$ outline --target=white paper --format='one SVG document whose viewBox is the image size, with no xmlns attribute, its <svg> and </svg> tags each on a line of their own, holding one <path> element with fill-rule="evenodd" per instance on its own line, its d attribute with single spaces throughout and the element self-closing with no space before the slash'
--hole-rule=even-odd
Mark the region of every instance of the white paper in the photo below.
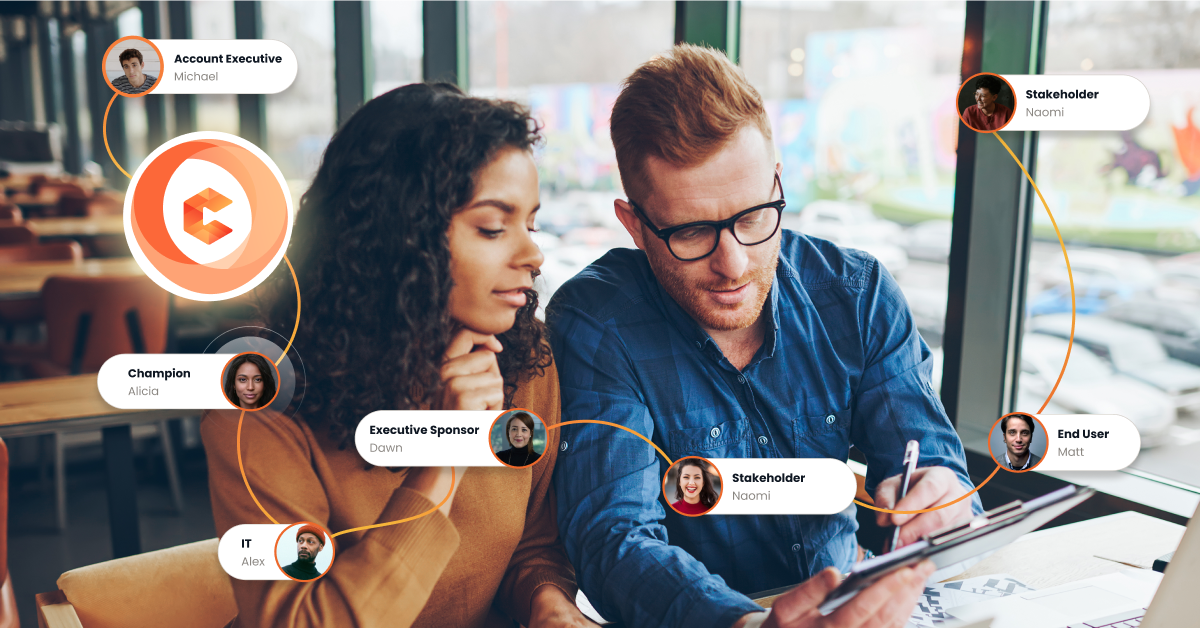
<svg viewBox="0 0 1200 628">
<path fill-rule="evenodd" d="M 931 628 L 950 625 L 959 621 L 946 612 L 950 608 L 1035 590 L 1006 574 L 997 574 L 927 586 L 919 598 L 906 628 Z"/>
</svg>

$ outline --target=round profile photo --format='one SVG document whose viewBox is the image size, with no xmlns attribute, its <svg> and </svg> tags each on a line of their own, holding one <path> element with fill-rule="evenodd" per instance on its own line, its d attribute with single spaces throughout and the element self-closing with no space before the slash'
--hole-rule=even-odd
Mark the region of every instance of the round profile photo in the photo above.
<svg viewBox="0 0 1200 628">
<path fill-rule="evenodd" d="M 664 497 L 671 508 L 681 515 L 690 516 L 699 516 L 708 512 L 719 502 L 722 492 L 722 479 L 718 469 L 707 459 L 695 455 L 677 459 L 668 470 L 664 477 L 663 491 Z"/>
<path fill-rule="evenodd" d="M 276 560 L 280 570 L 292 580 L 301 581 L 313 581 L 325 575 L 332 564 L 336 551 L 330 535 L 322 526 L 309 522 L 300 522 L 287 527 L 277 539 L 275 549 Z"/>
<path fill-rule="evenodd" d="M 493 453 L 501 463 L 509 467 L 522 468 L 537 463 L 546 447 L 546 430 L 543 421 L 536 414 L 524 409 L 515 409 L 502 414 L 493 424 L 490 431 L 490 445 Z"/>
<path fill-rule="evenodd" d="M 975 131 L 982 132 L 991 132 L 1000 130 L 1011 122 L 1016 107 L 1015 94 L 1010 84 L 999 75 L 991 73 L 980 73 L 971 77 L 960 86 L 957 107 L 964 124 Z"/>
<path fill-rule="evenodd" d="M 989 440 L 989 450 L 996 463 L 1002 468 L 1011 472 L 1020 473 L 1034 469 L 1044 458 L 1048 444 L 1048 440 L 1044 426 L 1032 415 L 1026 413 L 1014 412 L 1001 417 L 992 427 Z"/>
<path fill-rule="evenodd" d="M 279 375 L 274 364 L 260 352 L 245 352 L 235 355 L 226 365 L 222 374 L 222 384 L 225 397 L 236 408 L 248 411 L 256 411 L 266 407 L 274 400 L 278 390 Z"/>
<path fill-rule="evenodd" d="M 157 86 L 162 73 L 163 66 L 161 53 L 155 45 L 145 38 L 134 36 L 120 38 L 107 49 L 103 61 L 103 72 L 109 86 L 120 95 L 128 97 L 138 97 L 148 94 Z"/>
</svg>

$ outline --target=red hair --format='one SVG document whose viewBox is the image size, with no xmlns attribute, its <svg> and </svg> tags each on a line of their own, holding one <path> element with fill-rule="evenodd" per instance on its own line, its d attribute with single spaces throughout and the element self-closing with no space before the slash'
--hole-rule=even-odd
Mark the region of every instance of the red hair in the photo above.
<svg viewBox="0 0 1200 628">
<path fill-rule="evenodd" d="M 648 192 L 644 169 L 646 158 L 652 155 L 676 166 L 691 166 L 701 163 L 721 149 L 746 125 L 754 125 L 768 142 L 772 139 L 771 127 L 761 96 L 745 77 L 744 73 L 723 54 L 711 48 L 679 43 L 664 55 L 653 59 L 642 65 L 627 78 L 613 108 L 610 127 L 622 183 L 628 197 L 643 196 Z"/>
</svg>

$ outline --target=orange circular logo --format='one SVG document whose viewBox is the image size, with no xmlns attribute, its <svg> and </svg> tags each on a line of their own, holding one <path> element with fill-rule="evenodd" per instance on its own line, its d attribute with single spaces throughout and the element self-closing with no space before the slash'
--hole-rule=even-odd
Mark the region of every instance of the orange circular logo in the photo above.
<svg viewBox="0 0 1200 628">
<path fill-rule="evenodd" d="M 143 161 L 134 175 L 125 199 L 124 226 L 130 248 L 141 269 L 160 286 L 179 297 L 202 301 L 216 301 L 238 296 L 258 286 L 275 268 L 285 253 L 292 229 L 292 201 L 285 180 L 274 162 L 257 146 L 235 135 L 213 132 L 195 132 L 167 141 Z"/>
</svg>

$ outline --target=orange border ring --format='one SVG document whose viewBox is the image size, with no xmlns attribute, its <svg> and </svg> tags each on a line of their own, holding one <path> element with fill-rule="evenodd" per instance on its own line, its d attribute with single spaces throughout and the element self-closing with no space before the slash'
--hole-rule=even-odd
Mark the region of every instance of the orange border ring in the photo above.
<svg viewBox="0 0 1200 628">
<path fill-rule="evenodd" d="M 998 74 L 989 72 L 981 72 L 967 78 L 960 86 L 957 93 L 955 101 L 955 108 L 962 123 L 970 129 L 978 133 L 993 133 L 1001 130 L 1010 124 L 1016 116 L 1017 106 L 1017 95 L 1011 84 L 1002 76 Z M 998 129 L 992 130 L 984 130 L 976 129 L 967 123 L 963 116 L 963 112 L 958 110 L 958 104 L 961 98 L 962 89 L 973 79 L 982 75 L 988 75 L 996 77 L 1008 86 L 1013 96 L 1013 105 L 1012 114 L 1007 122 Z"/>
<path fill-rule="evenodd" d="M 663 477 L 662 484 L 662 489 L 664 500 L 673 511 L 682 516 L 691 517 L 700 517 L 707 514 L 717 507 L 723 496 L 725 485 L 722 474 L 717 466 L 708 459 L 700 456 L 686 456 L 677 459 L 669 466 Z M 691 458 L 703 460 L 711 466 L 716 472 L 721 482 L 722 489 L 712 507 L 708 508 L 705 512 L 698 514 L 689 514 L 683 513 L 675 509 L 667 497 L 666 492 L 667 478 L 673 468 L 680 465 L 681 462 Z"/>
<path fill-rule="evenodd" d="M 261 353 L 254 351 L 244 351 L 236 354 L 228 360 L 220 372 L 219 381 L 222 397 L 231 403 L 234 409 L 243 410 L 247 412 L 256 412 L 268 408 L 276 399 L 282 387 L 281 376 L 277 365 L 268 357 Z M 237 405 L 225 395 L 224 384 L 225 375 L 232 361 L 238 357 L 247 354 L 253 354 L 262 357 L 271 366 L 275 373 L 276 388 L 275 395 L 267 402 L 256 408 L 251 409 L 243 408 Z"/>
<path fill-rule="evenodd" d="M 507 464 L 500 460 L 496 452 L 492 450 L 490 443 L 490 436 L 491 430 L 503 416 L 519 411 L 529 414 L 542 424 L 543 429 L 547 431 L 547 446 L 549 440 L 548 427 L 545 422 L 537 413 L 525 408 L 512 408 L 501 412 L 494 420 L 488 430 L 487 448 L 496 459 L 499 462 L 506 467 L 516 469 L 522 469 L 531 468 L 540 462 L 545 456 L 545 451 L 541 452 L 538 459 L 532 463 L 522 466 L 516 466 Z"/>
<path fill-rule="evenodd" d="M 118 39 L 111 44 L 105 52 L 101 60 L 101 72 L 105 79 L 106 84 L 118 95 L 129 98 L 137 98 L 145 96 L 151 93 L 158 88 L 162 81 L 162 76 L 165 72 L 166 61 L 160 49 L 148 39 L 140 36 L 127 36 Z M 147 43 L 158 54 L 160 62 L 160 75 L 151 88 L 143 92 L 135 94 L 127 94 L 119 90 L 108 80 L 105 68 L 105 62 L 112 50 L 120 43 L 131 39 L 138 40 Z"/>
<path fill-rule="evenodd" d="M 296 582 L 308 583 L 318 580 L 328 573 L 332 567 L 336 558 L 336 545 L 334 541 L 334 537 L 326 527 L 314 522 L 302 521 L 289 525 L 281 532 L 277 538 L 274 549 L 274 555 L 276 564 L 280 571 L 288 578 Z M 289 530 L 299 525 L 304 525 L 306 524 L 313 525 L 320 528 L 327 538 L 328 545 L 332 553 L 330 563 L 324 571 L 316 578 L 309 580 L 300 580 L 292 577 L 283 571 L 282 567 L 279 562 L 278 553 L 278 545 L 283 535 Z"/>
<path fill-rule="evenodd" d="M 1000 423 L 1007 417 L 1015 415 L 1029 416 L 1039 424 L 1047 438 L 1047 454 L 1049 449 L 1049 433 L 1046 429 L 1045 425 L 1032 413 L 1019 411 L 1015 411 L 1004 415 L 996 420 L 989 432 L 988 445 L 989 453 L 998 467 L 1011 473 L 1025 473 L 1033 470 L 1045 461 L 1046 455 L 1042 456 L 1038 463 L 1031 467 L 1019 470 L 1011 469 L 1000 463 L 994 454 L 991 449 L 991 434 Z M 1029 453 L 1032 454 L 1032 436 L 1030 443 L 1031 447 Z"/>
</svg>

